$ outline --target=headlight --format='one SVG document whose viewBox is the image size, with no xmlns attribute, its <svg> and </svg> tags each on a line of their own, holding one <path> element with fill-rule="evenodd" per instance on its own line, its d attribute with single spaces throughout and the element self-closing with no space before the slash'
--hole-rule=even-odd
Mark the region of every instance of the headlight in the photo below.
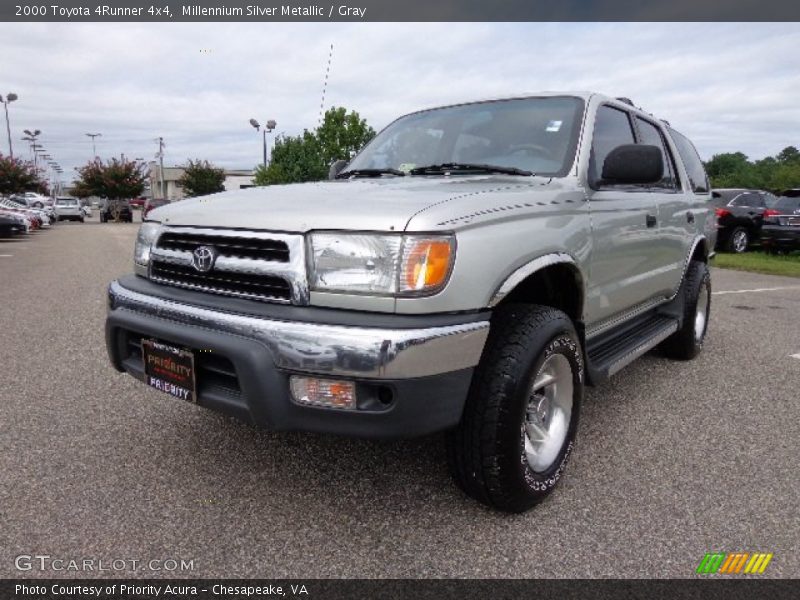
<svg viewBox="0 0 800 600">
<path fill-rule="evenodd" d="M 310 279 L 312 289 L 320 291 L 334 291 L 380 295 L 428 295 L 440 290 L 446 282 L 451 270 L 455 254 L 453 236 L 437 235 L 362 234 L 316 233 L 310 235 L 310 242 L 312 261 Z"/>
<path fill-rule="evenodd" d="M 158 235 L 160 224 L 155 222 L 145 222 L 140 226 L 136 240 L 134 261 L 136 265 L 146 267 L 149 263 L 151 247 Z"/>
</svg>

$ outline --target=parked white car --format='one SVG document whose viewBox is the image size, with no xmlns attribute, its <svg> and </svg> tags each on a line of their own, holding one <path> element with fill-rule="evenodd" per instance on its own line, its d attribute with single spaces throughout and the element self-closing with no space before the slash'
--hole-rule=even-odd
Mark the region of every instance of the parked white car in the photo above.
<svg viewBox="0 0 800 600">
<path fill-rule="evenodd" d="M 64 197 L 60 197 L 56 198 L 55 205 L 56 214 L 59 221 L 66 220 L 77 220 L 84 223 L 85 216 L 79 200 L 75 198 Z"/>
</svg>

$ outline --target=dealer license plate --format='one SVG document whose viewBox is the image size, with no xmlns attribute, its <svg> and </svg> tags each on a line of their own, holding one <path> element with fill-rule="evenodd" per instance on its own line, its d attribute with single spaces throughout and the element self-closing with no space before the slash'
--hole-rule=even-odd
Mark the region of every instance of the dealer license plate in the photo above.
<svg viewBox="0 0 800 600">
<path fill-rule="evenodd" d="M 196 402 L 195 381 L 194 354 L 189 351 L 164 344 L 155 340 L 147 339 L 142 339 L 142 352 L 146 383 L 153 388 L 181 399 L 191 402 Z"/>
</svg>

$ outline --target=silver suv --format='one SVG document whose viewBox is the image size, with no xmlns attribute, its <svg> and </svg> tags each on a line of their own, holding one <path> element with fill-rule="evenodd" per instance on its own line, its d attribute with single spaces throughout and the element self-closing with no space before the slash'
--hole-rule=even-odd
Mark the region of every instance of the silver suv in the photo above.
<svg viewBox="0 0 800 600">
<path fill-rule="evenodd" d="M 519 513 L 543 499 L 556 485 L 573 450 L 584 386 L 597 384 L 657 345 L 670 357 L 689 360 L 701 351 L 708 323 L 711 287 L 707 262 L 714 245 L 715 223 L 709 212 L 709 186 L 700 158 L 689 140 L 629 101 L 590 93 L 553 93 L 447 106 L 406 115 L 390 124 L 347 164 L 335 163 L 330 181 L 242 190 L 183 201 L 153 210 L 137 234 L 133 274 L 110 283 L 106 341 L 113 365 L 163 392 L 275 430 L 303 430 L 372 437 L 416 436 L 446 429 L 451 472 L 464 492 L 497 509 Z"/>
</svg>

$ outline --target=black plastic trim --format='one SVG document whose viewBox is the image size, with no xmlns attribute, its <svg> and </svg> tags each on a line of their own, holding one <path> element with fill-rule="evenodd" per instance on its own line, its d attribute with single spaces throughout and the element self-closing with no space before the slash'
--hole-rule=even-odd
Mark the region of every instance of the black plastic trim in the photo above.
<svg viewBox="0 0 800 600">
<path fill-rule="evenodd" d="M 142 361 L 131 355 L 127 343 L 129 332 L 159 339 L 177 346 L 192 349 L 210 348 L 234 364 L 241 394 L 222 393 L 218 388 L 198 386 L 198 405 L 271 430 L 295 430 L 374 438 L 405 438 L 424 435 L 454 427 L 460 420 L 473 372 L 472 368 L 427 377 L 398 380 L 372 380 L 345 378 L 356 382 L 361 393 L 366 393 L 366 410 L 349 411 L 301 406 L 291 400 L 289 390 L 290 373 L 275 368 L 269 349 L 257 341 L 206 329 L 173 322 L 120 309 L 110 311 L 106 323 L 106 341 L 110 359 L 114 367 L 144 381 Z M 379 406 L 370 398 L 378 396 L 379 388 L 391 389 L 390 400 L 387 406 Z M 164 395 L 165 401 L 181 401 Z"/>
</svg>

